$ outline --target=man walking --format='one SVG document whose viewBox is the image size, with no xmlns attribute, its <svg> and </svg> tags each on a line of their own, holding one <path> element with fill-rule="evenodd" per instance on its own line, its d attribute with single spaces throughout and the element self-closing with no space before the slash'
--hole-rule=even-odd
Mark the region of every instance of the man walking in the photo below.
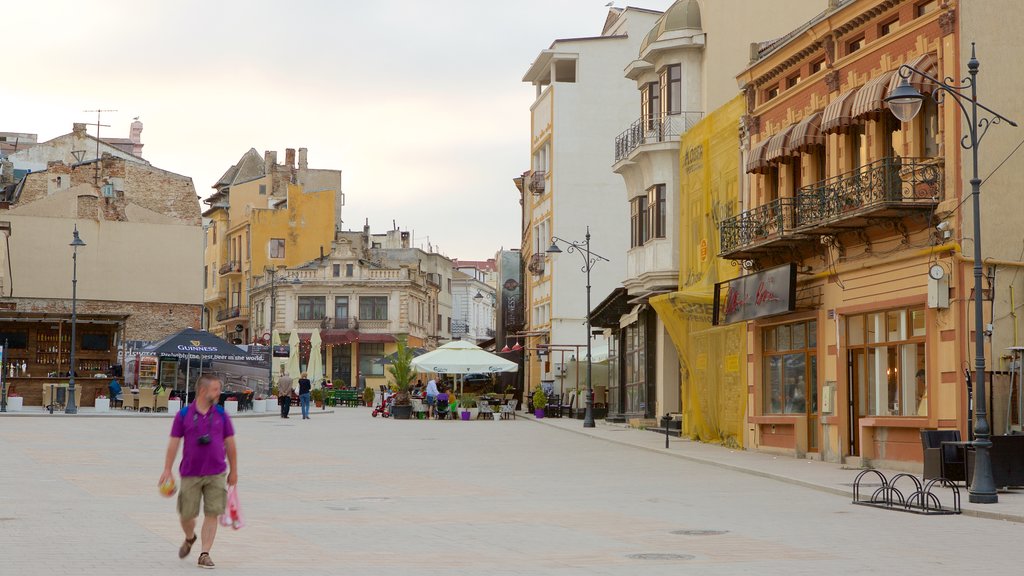
<svg viewBox="0 0 1024 576">
<path fill-rule="evenodd" d="M 289 413 L 291 405 L 294 386 L 293 379 L 287 374 L 283 374 L 278 380 L 278 393 L 281 410 L 281 418 L 289 418 Z"/>
<path fill-rule="evenodd" d="M 218 404 L 223 383 L 217 375 L 205 374 L 197 382 L 194 402 L 177 413 L 172 424 L 171 436 L 166 453 L 164 469 L 159 482 L 160 486 L 172 478 L 172 466 L 177 456 L 179 445 L 183 445 L 179 471 L 181 478 L 177 507 L 185 539 L 179 550 L 179 558 L 186 558 L 197 539 L 195 529 L 202 502 L 204 518 L 201 530 L 202 550 L 198 560 L 198 567 L 212 569 L 214 564 L 209 554 L 215 538 L 218 525 L 217 517 L 226 511 L 227 486 L 237 484 L 237 460 L 233 426 L 226 412 Z"/>
</svg>

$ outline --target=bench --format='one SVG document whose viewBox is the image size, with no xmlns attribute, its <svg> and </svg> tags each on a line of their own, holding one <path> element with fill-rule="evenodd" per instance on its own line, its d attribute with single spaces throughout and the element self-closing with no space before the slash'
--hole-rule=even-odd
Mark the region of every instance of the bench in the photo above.
<svg viewBox="0 0 1024 576">
<path fill-rule="evenodd" d="M 361 406 L 364 402 L 361 393 L 357 390 L 334 390 L 331 395 L 331 399 L 334 405 L 349 406 Z"/>
</svg>

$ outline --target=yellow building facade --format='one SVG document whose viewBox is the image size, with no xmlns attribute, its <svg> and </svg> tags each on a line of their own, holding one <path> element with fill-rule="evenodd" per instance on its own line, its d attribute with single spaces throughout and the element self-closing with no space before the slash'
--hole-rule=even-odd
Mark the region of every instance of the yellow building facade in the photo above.
<svg viewBox="0 0 1024 576">
<path fill-rule="evenodd" d="M 343 201 L 340 170 L 311 170 L 307 168 L 305 149 L 300 149 L 296 167 L 294 150 L 288 149 L 284 165 L 276 163 L 276 153 L 267 152 L 262 159 L 253 149 L 246 153 L 214 186 L 216 192 L 207 199 L 204 251 L 204 300 L 206 308 L 204 323 L 211 332 L 237 343 L 250 343 L 264 337 L 251 329 L 251 293 L 255 278 L 266 276 L 269 270 L 296 267 L 330 253 Z"/>
</svg>

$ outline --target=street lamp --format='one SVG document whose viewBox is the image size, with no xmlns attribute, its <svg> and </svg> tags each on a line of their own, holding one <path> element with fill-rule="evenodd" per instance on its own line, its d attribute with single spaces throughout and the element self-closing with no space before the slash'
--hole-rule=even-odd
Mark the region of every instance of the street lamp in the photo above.
<svg viewBox="0 0 1024 576">
<path fill-rule="evenodd" d="M 577 252 L 583 257 L 584 264 L 580 271 L 586 272 L 586 313 L 585 317 L 587 346 L 587 368 L 586 379 L 587 395 L 584 422 L 584 428 L 595 428 L 593 411 L 592 366 L 591 356 L 592 340 L 590 316 L 591 308 L 591 270 L 598 261 L 608 262 L 610 260 L 590 251 L 590 244 L 591 234 L 587 225 L 585 239 L 583 243 L 568 241 L 553 235 L 551 245 L 545 252 L 549 254 L 557 254 L 562 252 L 558 245 L 559 241 L 567 246 L 566 252 L 570 253 Z"/>
<path fill-rule="evenodd" d="M 978 174 L 978 146 L 991 125 L 1005 122 L 1016 128 L 1016 123 L 976 101 L 976 78 L 980 65 L 972 42 L 971 57 L 967 64 L 970 77 L 964 79 L 958 84 L 948 84 L 905 64 L 898 71 L 901 81 L 885 100 L 896 117 L 903 122 L 909 122 L 919 111 L 925 96 L 910 84 L 909 79 L 915 75 L 923 77 L 936 85 L 930 96 L 938 103 L 943 102 L 946 95 L 951 96 L 965 116 L 968 134 L 961 139 L 961 146 L 966 150 L 971 150 L 972 166 L 971 190 L 974 214 L 974 254 L 975 338 L 976 404 L 974 428 L 975 465 L 973 478 L 969 491 L 969 501 L 973 503 L 997 503 L 998 497 L 993 475 L 990 451 L 992 444 L 990 438 L 991 432 L 987 417 L 985 386 L 984 334 L 982 300 L 982 264 L 980 214 L 980 191 L 981 181 Z M 989 116 L 978 119 L 978 108 L 985 111 Z M 970 95 L 962 93 L 969 88 Z"/>
<path fill-rule="evenodd" d="M 271 297 L 271 314 L 269 326 L 269 330 L 272 338 L 276 316 L 276 281 L 277 271 L 273 268 L 269 268 Z M 268 393 L 273 386 L 274 368 L 273 343 L 271 339 L 270 354 L 268 372 Z M 293 285 L 298 285 L 302 283 L 299 278 L 294 277 L 288 282 Z"/>
<path fill-rule="evenodd" d="M 73 249 L 72 305 L 71 333 L 68 398 L 66 400 L 65 414 L 77 414 L 77 408 L 75 400 L 75 394 L 76 390 L 75 381 L 75 358 L 77 313 L 76 309 L 77 297 L 77 248 L 86 246 L 85 242 L 81 240 L 76 223 L 73 233 L 73 241 L 69 244 Z"/>
</svg>

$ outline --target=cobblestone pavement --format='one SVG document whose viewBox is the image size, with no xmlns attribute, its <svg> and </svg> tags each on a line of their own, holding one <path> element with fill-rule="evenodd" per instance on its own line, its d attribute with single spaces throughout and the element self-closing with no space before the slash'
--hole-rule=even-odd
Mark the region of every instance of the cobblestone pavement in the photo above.
<svg viewBox="0 0 1024 576">
<path fill-rule="evenodd" d="M 1022 565 L 1022 524 L 965 515 L 932 517 L 854 506 L 847 495 L 814 488 L 814 482 L 852 481 L 854 472 L 778 457 L 785 467 L 808 466 L 811 482 L 794 473 L 749 473 L 724 456 L 761 465 L 760 456 L 675 440 L 667 455 L 652 433 L 605 426 L 581 435 L 578 421 L 535 422 L 527 418 L 497 422 L 396 421 L 370 418 L 368 408 L 337 408 L 334 414 L 317 413 L 308 421 L 270 416 L 236 419 L 240 459 L 240 492 L 248 526 L 238 531 L 221 529 L 212 554 L 219 572 L 233 574 L 480 575 L 842 574 L 889 573 L 907 574 L 1014 573 Z M 196 554 L 181 562 L 175 554 L 182 537 L 174 513 L 174 500 L 160 498 L 155 487 L 171 422 L 165 417 L 141 418 L 0 417 L 0 561 L 5 575 L 117 575 L 194 573 Z"/>
</svg>

